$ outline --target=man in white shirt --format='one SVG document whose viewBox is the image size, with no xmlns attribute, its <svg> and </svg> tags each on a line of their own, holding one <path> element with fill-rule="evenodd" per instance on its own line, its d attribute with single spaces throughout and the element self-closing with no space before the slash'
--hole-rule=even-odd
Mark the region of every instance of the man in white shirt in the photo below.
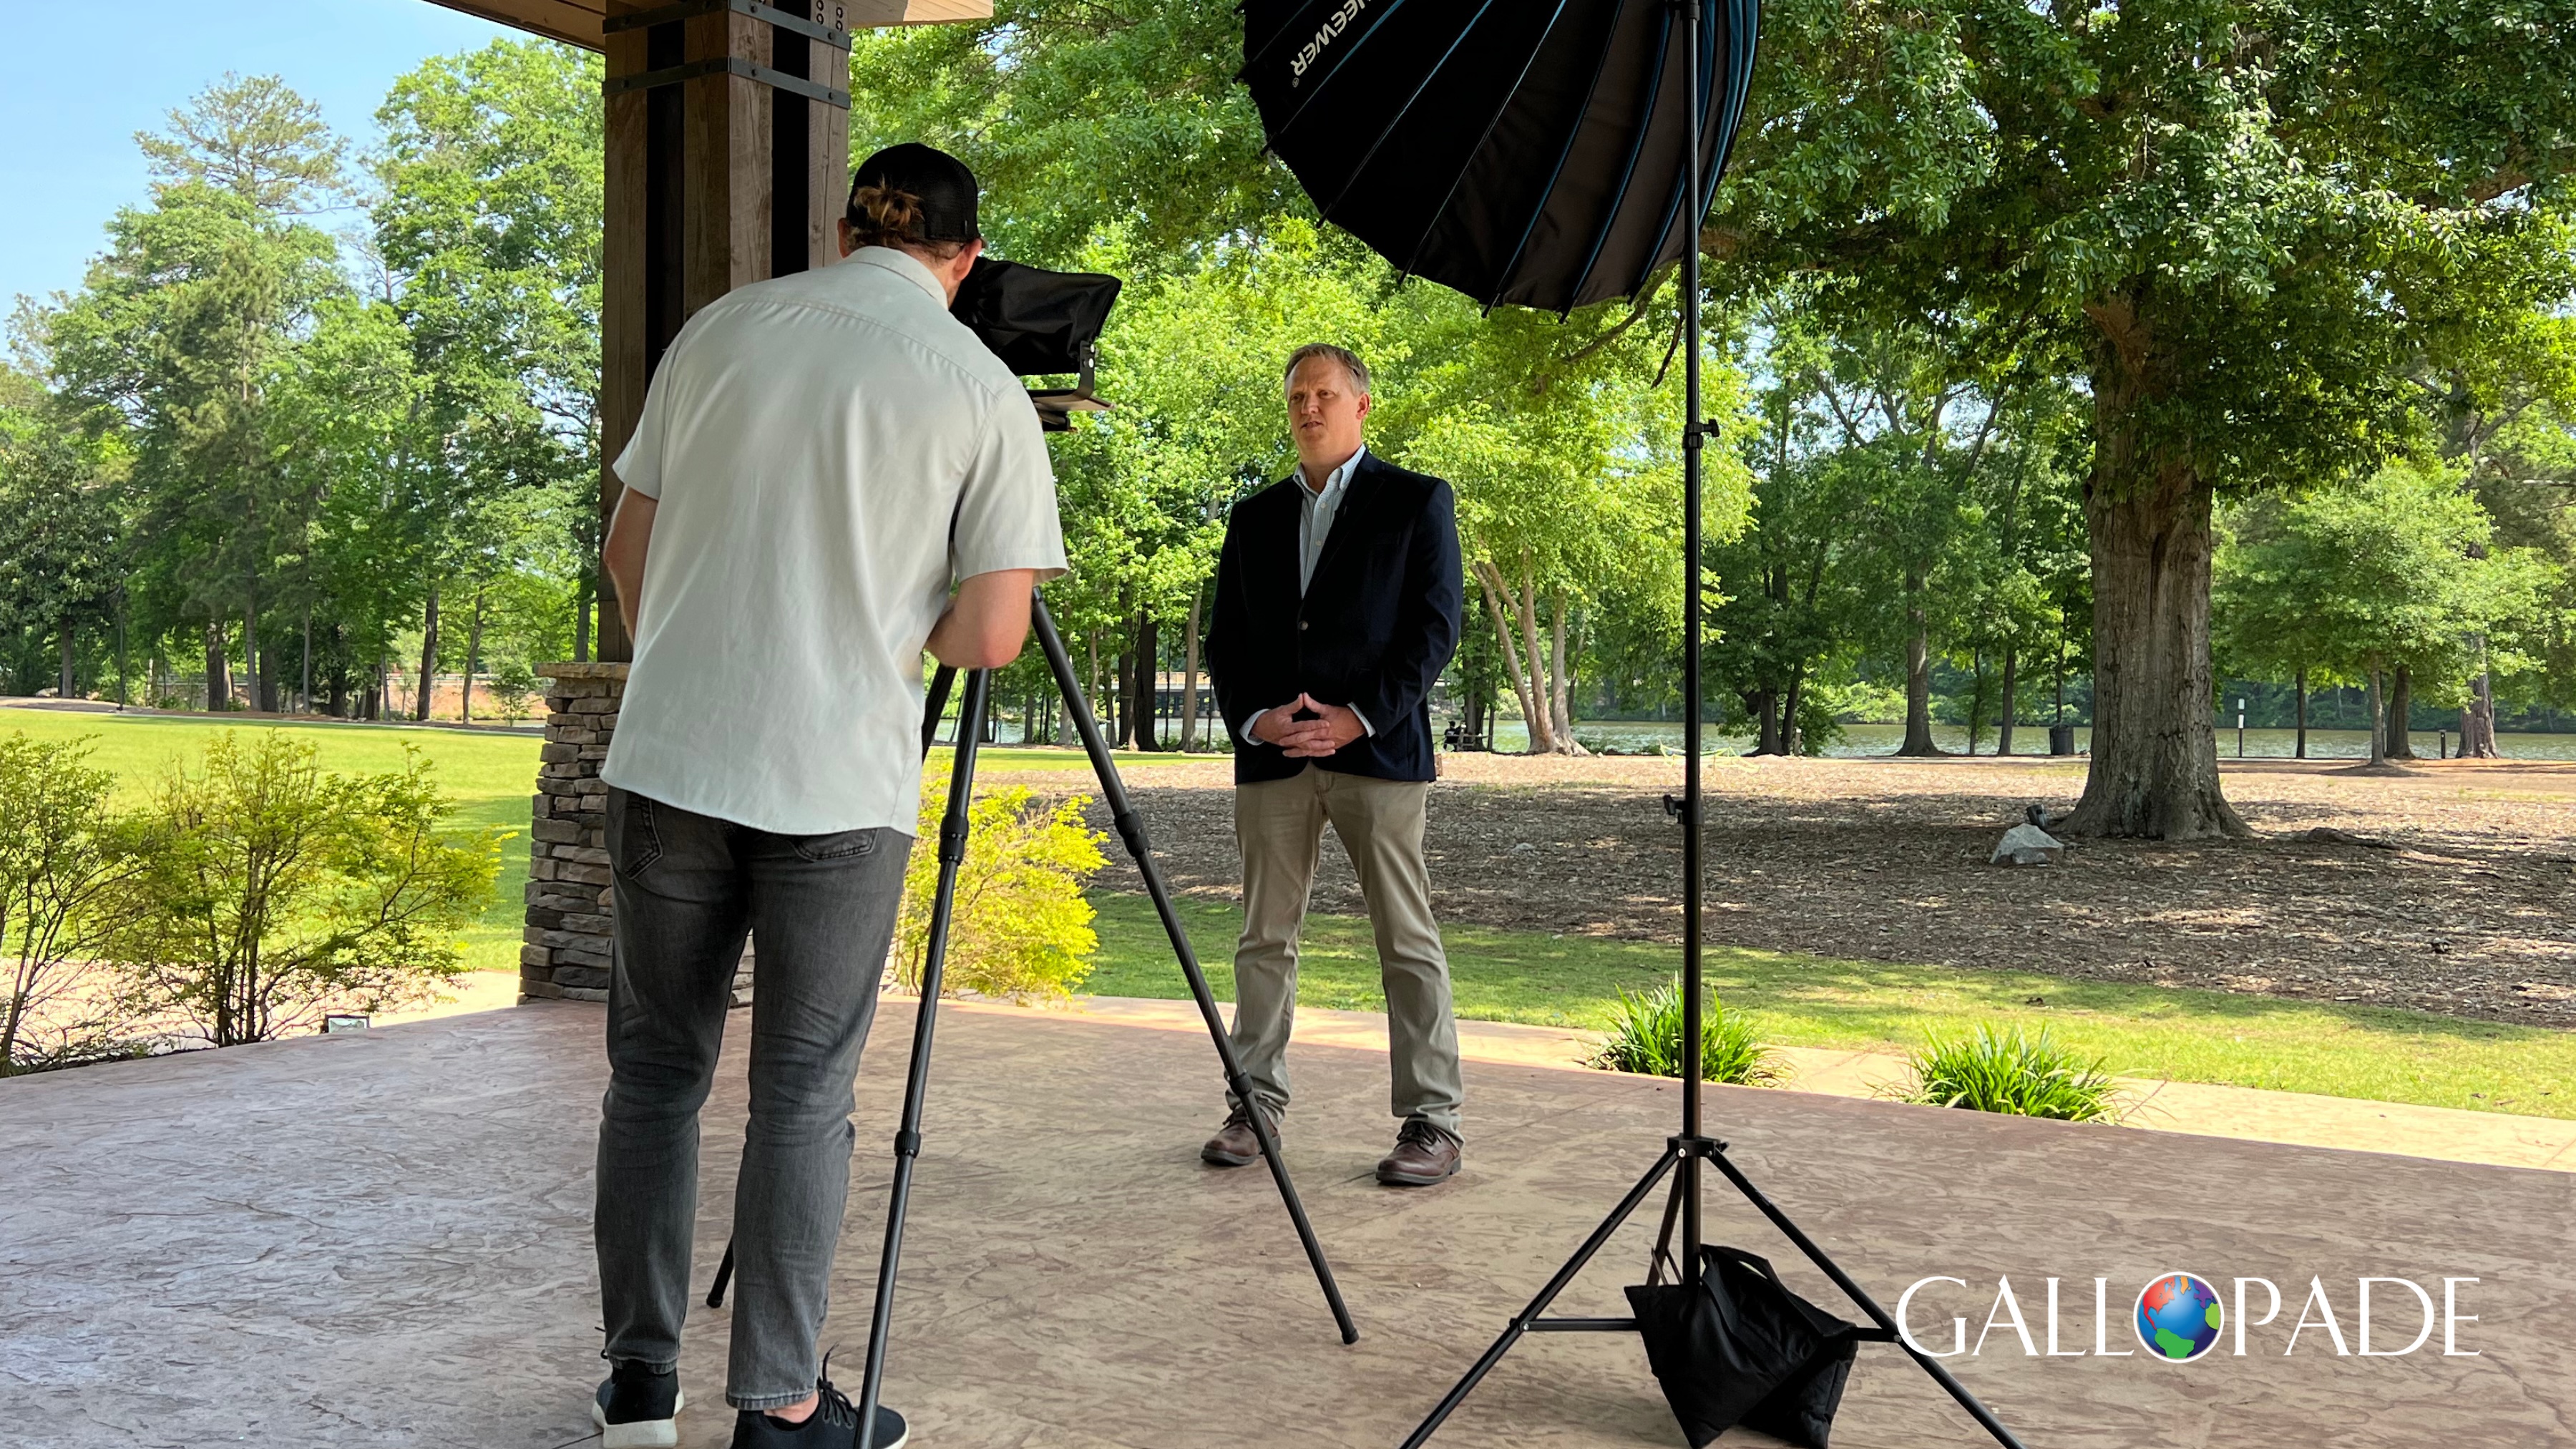
<svg viewBox="0 0 2576 1449">
<path fill-rule="evenodd" d="M 857 168 L 839 265 L 743 287 L 698 311 L 662 358 L 633 439 L 613 466 L 626 488 L 603 553 L 636 649 L 604 775 L 617 933 L 594 1219 L 611 1375 L 593 1409 L 608 1449 L 676 1445 L 676 1372 L 696 1214 L 698 1123 L 726 1018 L 729 983 L 748 931 L 759 937 L 751 1034 L 751 1110 L 733 1213 L 737 1271 L 728 1381 L 737 1449 L 845 1449 L 857 1440 L 857 1412 L 821 1375 L 816 1356 L 852 1151 L 853 1084 L 896 919 L 918 805 L 922 651 L 960 669 L 997 667 L 1015 657 L 1027 633 L 1033 585 L 1064 570 L 1051 471 L 1037 418 L 1018 380 L 948 309 L 980 250 L 972 173 L 942 152 L 911 144 L 882 151 Z M 901 1416 L 880 1411 L 877 1449 L 904 1443 Z"/>
</svg>

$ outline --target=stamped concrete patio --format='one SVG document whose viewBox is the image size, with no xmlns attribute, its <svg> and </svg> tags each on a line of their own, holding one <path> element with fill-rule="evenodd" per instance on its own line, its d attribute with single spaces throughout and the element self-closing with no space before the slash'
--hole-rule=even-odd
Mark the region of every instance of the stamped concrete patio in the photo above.
<svg viewBox="0 0 2576 1449">
<path fill-rule="evenodd" d="M 585 1441 L 597 1337 L 587 1228 L 593 1107 L 602 1083 L 598 1008 L 564 1003 L 0 1083 L 0 1442 L 21 1446 L 456 1445 L 541 1449 Z M 1385 1133 L 1383 1058 L 1343 1047 L 1301 1049 L 1291 1159 L 1365 1334 L 1341 1347 L 1262 1173 L 1203 1170 L 1193 1152 L 1216 1111 L 1209 1049 L 1191 1035 L 1080 1017 L 960 1010 L 944 1020 L 893 1355 L 890 1399 L 914 1415 L 920 1447 L 1392 1446 L 1646 1162 L 1672 1124 L 1669 1085 L 1574 1071 L 1472 1062 L 1469 1172 L 1442 1188 L 1400 1194 L 1368 1181 Z M 2036 1446 L 2576 1445 L 2576 1175 L 2015 1120 L 1812 1095 L 1717 1089 L 1714 1116 L 1748 1170 L 1886 1300 L 1930 1274 L 1968 1280 L 1917 1298 L 1915 1328 L 1938 1347 L 1962 1314 L 1973 1338 L 2005 1274 L 2036 1321 L 2052 1275 L 2064 1282 L 2060 1348 L 2093 1348 L 2091 1278 L 2109 1278 L 2117 1312 L 2150 1276 L 2175 1269 L 2282 1284 L 2281 1318 L 2185 1367 L 2132 1358 L 2026 1358 L 2008 1327 L 1954 1367 Z M 1450 1446 L 1680 1445 L 1632 1339 L 1559 1335 L 1526 1342 L 1436 1441 Z M 860 1092 L 861 1152 L 832 1325 L 856 1380 L 910 1003 L 889 1002 Z M 2361 1275 L 2465 1284 L 2457 1357 L 2440 1358 L 2441 1332 L 2409 1357 L 2340 1357 L 2313 1326 L 2281 1356 L 2310 1277 L 2321 1277 L 2348 1340 Z M 1863 1350 L 1836 1449 L 1983 1443 L 1924 1377 L 1884 1347 Z M 710 1111 L 699 1262 L 710 1270 L 723 1243 L 743 1097 L 734 1061 Z M 724 1314 L 701 1312 L 685 1364 L 684 1443 L 720 1446 Z M 1830 1302 L 1826 1287 L 1732 1197 L 1713 1197 L 1713 1235 L 1773 1256 L 1795 1284 Z M 1574 1293 L 1569 1312 L 1617 1312 L 1652 1223 L 1640 1222 Z M 2401 1348 L 2421 1317 L 2403 1288 L 2380 1288 L 2376 1346 Z"/>
</svg>

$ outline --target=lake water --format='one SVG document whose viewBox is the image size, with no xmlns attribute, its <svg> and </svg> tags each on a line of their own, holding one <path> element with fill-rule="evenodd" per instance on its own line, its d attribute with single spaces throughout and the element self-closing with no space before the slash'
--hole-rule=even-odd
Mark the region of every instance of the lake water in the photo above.
<svg viewBox="0 0 2576 1449">
<path fill-rule="evenodd" d="M 1576 734 L 1588 748 L 1626 753 L 1679 752 L 1682 726 L 1674 721 L 1577 723 Z M 1826 753 L 1831 757 L 1850 758 L 1891 755 L 1903 740 L 1902 726 L 1889 724 L 1848 724 Z M 2498 751 L 2509 759 L 2576 760 L 2576 733 L 2500 733 Z M 2309 729 L 2308 756 L 2313 759 L 2367 759 L 2369 752 L 2366 731 Z M 2296 732 L 2288 729 L 2246 729 L 2242 754 L 2248 758 L 2293 758 Z M 2049 740 L 2045 724 L 2016 727 L 2016 754 L 2045 754 Z M 1499 752 L 1517 752 L 1526 748 L 1526 730 L 1520 722 L 1512 720 L 1497 724 L 1495 744 Z M 1934 724 L 1934 742 L 1952 752 L 1967 753 L 1967 732 L 1962 726 Z M 1711 729 L 1708 747 L 1719 753 L 1742 753 L 1754 743 L 1748 735 L 1722 735 Z M 2437 731 L 2417 731 L 2412 734 L 2413 749 L 2429 759 L 2444 740 Z M 2237 757 L 2237 731 L 2230 727 L 2218 730 L 2221 759 Z M 1992 754 L 1996 744 L 1991 727 L 1980 734 L 1977 753 Z M 2077 750 L 2089 749 L 2090 728 L 2076 728 Z M 2448 735 L 2447 747 L 2456 751 L 2458 735 Z"/>
</svg>

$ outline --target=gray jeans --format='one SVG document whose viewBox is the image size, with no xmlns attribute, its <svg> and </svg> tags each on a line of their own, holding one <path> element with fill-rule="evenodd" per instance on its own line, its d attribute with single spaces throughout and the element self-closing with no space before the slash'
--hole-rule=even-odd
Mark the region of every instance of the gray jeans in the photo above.
<svg viewBox="0 0 2576 1449">
<path fill-rule="evenodd" d="M 737 1259 L 727 1398 L 738 1409 L 796 1404 L 814 1390 L 833 1259 L 843 1219 L 853 1141 L 853 1088 L 900 902 L 910 836 L 882 827 L 809 837 L 770 834 L 613 789 L 607 802 L 617 949 L 608 1005 L 607 1050 L 611 1071 L 598 1144 L 595 1230 L 608 1358 L 666 1368 L 675 1365 L 688 1302 L 698 1183 L 699 1111 L 708 1094 L 726 1020 L 731 980 L 748 931 L 758 935 L 749 1067 L 750 1113 L 735 1194 L 733 1234 Z"/>
</svg>

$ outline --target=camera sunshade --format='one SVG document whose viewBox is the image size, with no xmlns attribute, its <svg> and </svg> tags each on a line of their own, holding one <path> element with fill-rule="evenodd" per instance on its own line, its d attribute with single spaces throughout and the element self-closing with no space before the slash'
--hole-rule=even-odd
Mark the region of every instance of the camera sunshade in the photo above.
<svg viewBox="0 0 2576 1449">
<path fill-rule="evenodd" d="M 976 261 L 950 308 L 1016 375 L 1076 374 L 1079 380 L 1073 389 L 1030 390 L 1046 431 L 1067 431 L 1071 412 L 1108 410 L 1093 394 L 1096 342 L 1123 285 L 1119 278 L 1102 274 L 1060 272 L 983 256 Z"/>
</svg>

